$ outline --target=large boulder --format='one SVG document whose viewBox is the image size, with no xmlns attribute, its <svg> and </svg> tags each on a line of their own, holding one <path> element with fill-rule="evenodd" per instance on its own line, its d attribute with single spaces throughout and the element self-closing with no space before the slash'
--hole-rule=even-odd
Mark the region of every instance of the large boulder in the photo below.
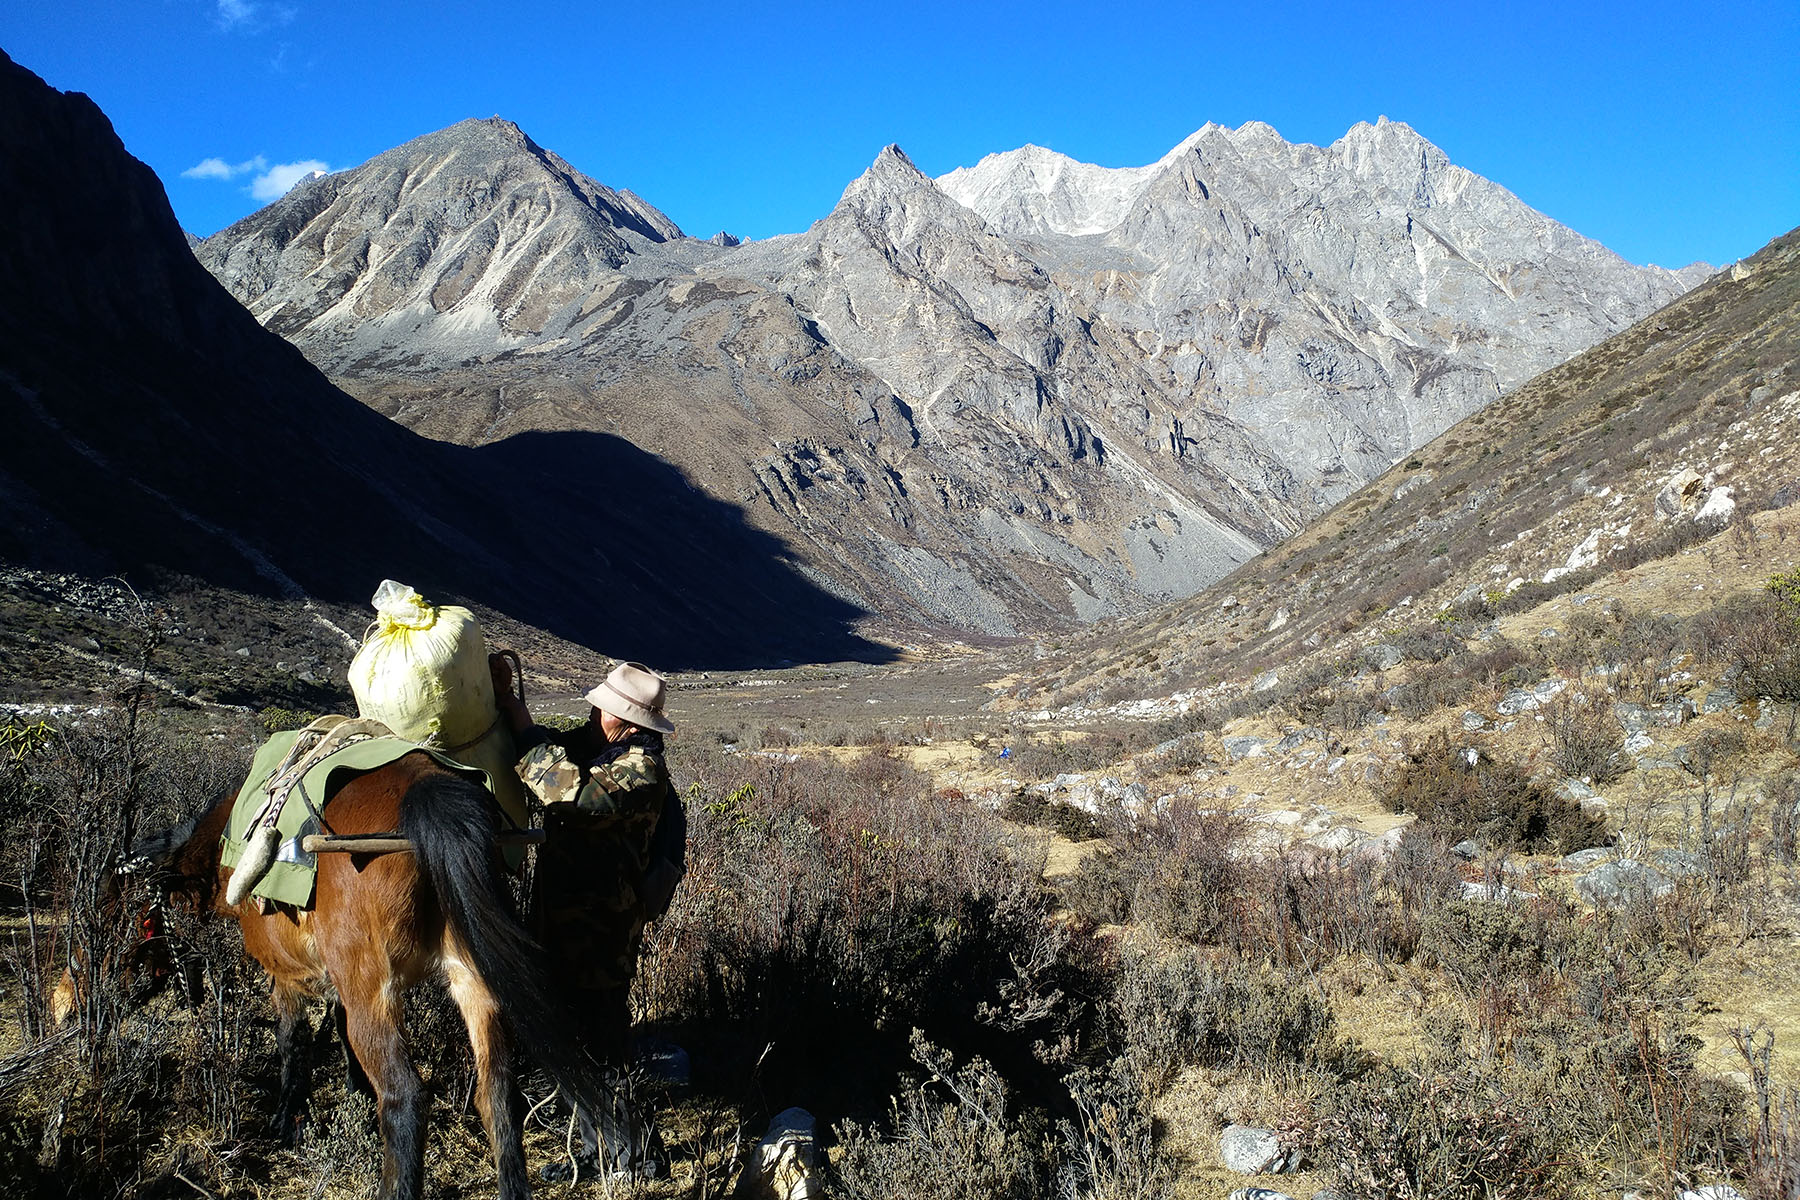
<svg viewBox="0 0 1800 1200">
<path fill-rule="evenodd" d="M 1661 897 L 1674 889 L 1674 883 L 1665 875 L 1653 867 L 1628 859 L 1607 864 L 1575 880 L 1576 891 L 1584 900 L 1597 907 L 1615 907 L 1646 898 Z"/>
</svg>

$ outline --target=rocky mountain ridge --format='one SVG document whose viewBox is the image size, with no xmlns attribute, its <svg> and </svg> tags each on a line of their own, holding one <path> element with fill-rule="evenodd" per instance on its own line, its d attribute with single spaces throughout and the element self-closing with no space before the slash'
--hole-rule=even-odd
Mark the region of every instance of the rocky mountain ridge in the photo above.
<svg viewBox="0 0 1800 1200">
<path fill-rule="evenodd" d="M 884 655 L 846 630 L 859 611 L 798 574 L 780 547 L 624 439 L 601 432 L 520 435 L 470 448 L 432 441 L 388 420 L 331 385 L 294 347 L 262 327 L 195 261 L 154 173 L 126 153 L 106 118 L 84 95 L 60 93 L 0 55 L 0 201 L 9 217 L 0 248 L 0 398 L 9 419 L 0 447 L 0 561 L 49 577 L 122 575 L 146 594 L 224 589 L 289 606 L 317 601 L 361 607 L 383 576 L 402 578 L 438 600 L 473 602 L 583 644 L 674 666 L 765 663 L 772 659 Z M 0 579 L 10 619 L 0 624 L 0 662 L 24 680 L 52 650 L 32 629 L 61 621 L 43 589 Z M 594 476 L 609 480 L 608 512 L 623 525 L 657 528 L 654 543 L 621 545 L 613 528 L 564 517 L 590 509 Z M 618 200 L 616 248 L 656 244 L 657 221 Z M 295 214 L 340 198 L 328 176 L 302 186 Z M 613 202 L 594 191 L 590 214 Z"/>
<path fill-rule="evenodd" d="M 202 244 L 200 260 L 263 320 L 369 405 L 430 436 L 479 445 L 526 431 L 603 431 L 627 438 L 788 546 L 810 578 L 891 623 L 1003 636 L 1102 617 L 1193 592 L 1285 536 L 1404 454 L 1517 383 L 1680 295 L 1690 276 L 1631 266 L 1458 167 L 1404 124 L 1361 125 L 1329 148 L 1289 145 L 1266 126 L 1205 127 L 1150 167 L 1110 172 L 1029 147 L 933 181 L 890 146 L 809 231 L 740 245 L 692 240 L 643 202 L 595 183 L 500 120 L 462 123 L 300 189 Z"/>
</svg>

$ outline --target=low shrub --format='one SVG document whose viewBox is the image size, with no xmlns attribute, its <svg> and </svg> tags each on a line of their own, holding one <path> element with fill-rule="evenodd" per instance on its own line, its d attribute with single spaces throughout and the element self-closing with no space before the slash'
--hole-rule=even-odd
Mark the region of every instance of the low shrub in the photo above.
<svg viewBox="0 0 1800 1200">
<path fill-rule="evenodd" d="M 1492 845 L 1515 847 L 1526 852 L 1553 851 L 1561 855 L 1609 841 L 1604 820 L 1534 782 L 1519 765 L 1475 749 L 1453 746 L 1447 735 L 1439 731 L 1382 778 L 1380 796 L 1391 811 L 1416 814 L 1421 824 L 1454 841 L 1472 837 Z"/>
<path fill-rule="evenodd" d="M 1011 794 L 1001 814 L 1012 821 L 1054 831 L 1070 841 L 1081 842 L 1101 837 L 1105 832 L 1099 821 L 1091 814 L 1071 804 L 1054 801 L 1041 792 L 1022 787 Z"/>
<path fill-rule="evenodd" d="M 1369 1200 L 1550 1200 L 1568 1194 L 1570 1180 L 1563 1152 L 1528 1099 L 1509 1092 L 1500 1082 L 1467 1066 L 1419 1070 L 1382 1066 L 1333 1090 L 1307 1132 L 1311 1156 L 1334 1175 L 1337 1185 L 1349 1195 Z"/>
<path fill-rule="evenodd" d="M 1551 760 L 1564 775 L 1602 785 L 1617 779 L 1630 768 L 1630 760 L 1625 751 L 1626 734 L 1614 711 L 1611 697 L 1604 689 L 1595 687 L 1568 688 L 1552 699 L 1543 711 Z"/>
<path fill-rule="evenodd" d="M 889 1200 L 897 1195 L 929 1200 L 1032 1200 L 1045 1194 L 1053 1157 L 1046 1122 L 1009 1112 L 1009 1089 L 999 1074 L 979 1057 L 961 1067 L 915 1029 L 912 1041 L 913 1058 L 930 1072 L 927 1077 L 909 1079 L 892 1102 L 889 1133 L 849 1120 L 835 1129 L 842 1153 L 832 1165 L 833 1192 L 850 1200 Z"/>
<path fill-rule="evenodd" d="M 1187 946 L 1159 952 L 1128 951 L 1119 964 L 1116 983 L 1105 1009 L 1110 1045 L 1152 1094 L 1159 1094 L 1183 1067 L 1240 1068 L 1291 1075 L 1303 1068 L 1340 1066 L 1348 1049 L 1339 1039 L 1331 1005 L 1302 972 L 1277 968 L 1263 969 L 1232 956 L 1216 956 Z"/>
</svg>

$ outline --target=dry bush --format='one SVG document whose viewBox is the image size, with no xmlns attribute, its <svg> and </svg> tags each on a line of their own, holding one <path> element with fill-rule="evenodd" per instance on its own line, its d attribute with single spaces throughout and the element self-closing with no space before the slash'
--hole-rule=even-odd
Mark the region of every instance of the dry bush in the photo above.
<svg viewBox="0 0 1800 1200">
<path fill-rule="evenodd" d="M 1599 785 L 1609 783 L 1623 775 L 1631 763 L 1625 751 L 1626 733 L 1614 713 L 1611 697 L 1603 689 L 1591 687 L 1573 687 L 1559 694 L 1546 705 L 1543 713 L 1551 760 L 1563 774 Z"/>
<path fill-rule="evenodd" d="M 1009 1111 L 1009 1088 L 992 1066 L 977 1057 L 959 1069 L 949 1055 L 913 1031 L 912 1056 L 930 1075 L 909 1080 L 892 1103 L 889 1133 L 849 1120 L 835 1129 L 843 1153 L 832 1166 L 834 1192 L 850 1200 L 886 1200 L 898 1196 L 928 1200 L 1032 1200 L 1044 1194 L 1053 1155 L 1043 1121 L 1030 1122 Z"/>
<path fill-rule="evenodd" d="M 1532 781 L 1521 766 L 1490 754 L 1453 746 L 1446 734 L 1438 732 L 1387 774 L 1381 782 L 1381 797 L 1391 811 L 1416 813 L 1421 824 L 1454 841 L 1473 838 L 1498 846 L 1513 846 L 1528 852 L 1553 851 L 1562 854 L 1608 842 L 1605 821 Z"/>
<path fill-rule="evenodd" d="M 1235 957 L 1210 955 L 1187 946 L 1156 953 L 1129 952 L 1121 959 L 1115 985 L 1106 1008 L 1111 1045 L 1151 1094 L 1159 1094 L 1182 1068 L 1193 1065 L 1291 1075 L 1303 1069 L 1340 1067 L 1350 1049 L 1339 1039 L 1332 1005 L 1302 971 L 1262 967 Z"/>
<path fill-rule="evenodd" d="M 1520 1019 L 1537 1011 L 1537 994 L 1544 985 L 1546 951 L 1521 909 L 1509 904 L 1457 901 L 1444 906 L 1425 920 L 1420 947 L 1429 954 L 1473 1014 L 1484 1057 L 1490 1057 Z"/>
<path fill-rule="evenodd" d="M 1455 631 L 1436 625 L 1415 625 L 1387 639 L 1411 662 L 1437 663 L 1465 650 L 1465 642 Z"/>
<path fill-rule="evenodd" d="M 846 766 L 823 760 L 728 759 L 718 777 L 701 773 L 689 795 L 690 837 L 688 874 L 667 916 L 654 927 L 641 978 L 641 1003 L 661 1020 L 699 1025 L 715 1036 L 729 1029 L 743 1044 L 778 1046 L 770 1071 L 817 1071 L 796 1055 L 868 1054 L 872 1036 L 894 1038 L 914 1027 L 936 1038 L 970 1033 L 983 1004 L 1019 1017 L 1008 1036 L 1024 1042 L 1059 1039 L 1081 1015 L 1077 1004 L 1046 1007 L 1019 993 L 1021 957 L 1051 926 L 1052 902 L 1037 880 L 1043 863 L 1009 841 L 1001 822 L 965 804 L 933 797 L 922 778 L 897 759 L 870 752 Z M 1032 969 L 1029 986 L 1078 996 L 1084 989 L 1064 984 L 1079 967 L 1064 955 Z"/>
<path fill-rule="evenodd" d="M 1731 1030 L 1733 1040 L 1750 1077 L 1755 1107 L 1754 1124 L 1747 1172 L 1753 1195 L 1760 1200 L 1790 1200 L 1800 1193 L 1800 1088 L 1774 1079 L 1775 1039 L 1772 1029 L 1746 1026 Z"/>
<path fill-rule="evenodd" d="M 1020 788 L 1011 795 L 1001 813 L 1009 820 L 1053 831 L 1070 841 L 1079 842 L 1094 839 L 1103 835 L 1104 829 L 1093 815 L 1071 804 L 1057 802 L 1038 791 Z"/>
<path fill-rule="evenodd" d="M 1723 606 L 1713 615 L 1715 634 L 1728 655 L 1735 686 L 1743 693 L 1789 703 L 1790 707 L 1787 736 L 1793 739 L 1796 719 L 1800 712 L 1800 597 L 1791 596 L 1773 584 L 1768 590 Z"/>
<path fill-rule="evenodd" d="M 1131 852 L 1135 869 L 1131 905 L 1132 920 L 1160 936 L 1200 944 L 1212 941 L 1229 922 L 1239 878 L 1237 844 L 1245 828 L 1241 819 L 1224 813 L 1201 812 L 1189 806 L 1176 806 L 1131 833 Z"/>
<path fill-rule="evenodd" d="M 1119 730 L 1100 730 L 1083 737 L 1026 738 L 1014 745 L 1009 764 L 1011 770 L 1026 778 L 1045 779 L 1059 774 L 1085 772 L 1112 765 L 1144 745 L 1142 727 L 1138 728 L 1136 737 L 1127 737 Z"/>
<path fill-rule="evenodd" d="M 1800 831 L 1800 771 L 1788 770 L 1770 781 L 1766 791 L 1770 802 L 1768 853 L 1774 861 L 1791 869 L 1796 863 L 1796 847 L 1797 835 Z"/>
<path fill-rule="evenodd" d="M 1415 720 L 1425 717 L 1438 710 L 1467 703 L 1476 690 L 1477 681 L 1468 671 L 1463 655 L 1428 665 L 1418 668 L 1408 680 L 1392 689 L 1388 701 L 1389 709 Z"/>
<path fill-rule="evenodd" d="M 142 926 L 152 895 L 115 867 L 138 834 L 166 826 L 236 780 L 244 760 L 235 752 L 174 735 L 131 694 L 123 706 L 38 736 L 0 765 L 0 798 L 10 826 L 0 857 L 21 931 L 0 948 L 24 1039 L 3 1082 L 14 1119 L 0 1126 L 0 1158 L 28 1192 L 33 1178 L 79 1193 L 109 1193 L 180 1171 L 216 1179 L 223 1159 L 171 1139 L 168 1132 L 197 1124 L 229 1144 L 246 1133 L 256 1107 L 251 1072 L 272 1046 L 246 1007 L 241 945 L 215 943 L 209 927 L 170 907 L 163 938 L 147 943 Z M 52 1018 L 52 996 L 68 1004 L 61 1027 Z M 153 952 L 167 946 L 181 951 L 172 963 Z M 187 986 L 196 988 L 197 1009 L 187 1009 Z"/>
<path fill-rule="evenodd" d="M 1175 1168 L 1156 1143 L 1156 1131 L 1148 1092 L 1138 1075 L 1121 1059 L 1102 1069 L 1077 1068 L 1067 1080 L 1076 1115 L 1075 1121 L 1059 1123 L 1066 1151 L 1057 1178 L 1060 1200 L 1166 1200 L 1173 1192 Z"/>
<path fill-rule="evenodd" d="M 1452 902 L 1428 918 L 1421 946 L 1466 1007 L 1466 1022 L 1443 1016 L 1427 1022 L 1431 1048 L 1417 1062 L 1386 1067 L 1328 1091 L 1314 1119 L 1314 1153 L 1338 1173 L 1340 1185 L 1361 1196 L 1555 1195 L 1574 1177 L 1609 1172 L 1620 1182 L 1649 1183 L 1664 1191 L 1744 1162 L 1749 1149 L 1739 1093 L 1696 1069 L 1692 975 L 1680 947 L 1670 900 L 1591 912 L 1565 899 L 1516 904 Z M 1498 1159 L 1474 1153 L 1483 1144 L 1505 1150 Z"/>
<path fill-rule="evenodd" d="M 1384 866 L 1371 856 L 1352 854 L 1333 856 L 1283 854 L 1263 859 L 1242 870 L 1243 888 L 1228 941 L 1240 956 L 1296 968 L 1313 969 L 1334 958 L 1360 954 L 1377 963 L 1406 961 L 1417 947 L 1421 919 L 1456 890 L 1454 861 L 1441 845 L 1416 836 L 1402 842 L 1402 849 Z"/>
<path fill-rule="evenodd" d="M 1348 1194 L 1365 1200 L 1548 1200 L 1567 1194 L 1569 1183 L 1563 1148 L 1544 1129 L 1528 1099 L 1510 1093 L 1494 1080 L 1466 1067 L 1416 1071 L 1384 1066 L 1333 1089 L 1307 1132 L 1311 1156 L 1335 1175 L 1336 1184 Z"/>
</svg>

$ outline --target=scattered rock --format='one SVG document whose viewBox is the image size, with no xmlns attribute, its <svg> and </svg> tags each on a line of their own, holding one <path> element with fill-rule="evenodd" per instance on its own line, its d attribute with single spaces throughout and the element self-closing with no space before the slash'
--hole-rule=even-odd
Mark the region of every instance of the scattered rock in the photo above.
<svg viewBox="0 0 1800 1200">
<path fill-rule="evenodd" d="M 1266 628 L 1268 632 L 1274 632 L 1284 627 L 1290 619 L 1289 609 L 1280 606 Z"/>
<path fill-rule="evenodd" d="M 1327 737 L 1325 731 L 1316 727 L 1303 727 L 1286 733 L 1274 746 L 1274 752 L 1286 753 L 1296 749 L 1307 741 L 1325 741 Z"/>
<path fill-rule="evenodd" d="M 1279 681 L 1278 673 L 1274 670 L 1270 670 L 1257 677 L 1252 685 L 1252 691 L 1261 692 L 1269 690 L 1278 685 Z"/>
<path fill-rule="evenodd" d="M 1233 759 L 1263 756 L 1266 752 L 1266 742 L 1260 738 L 1245 736 L 1229 737 L 1221 739 L 1222 746 Z"/>
<path fill-rule="evenodd" d="M 1461 718 L 1461 727 L 1466 732 L 1477 732 L 1489 728 L 1490 722 L 1480 714 L 1473 711 L 1466 711 Z"/>
<path fill-rule="evenodd" d="M 1511 716 L 1537 709 L 1565 689 L 1568 684 L 1563 679 L 1543 680 L 1529 689 L 1513 689 L 1497 706 L 1497 711 L 1502 715 Z"/>
<path fill-rule="evenodd" d="M 1460 886 L 1461 898 L 1465 900 L 1498 902 L 1505 903 L 1520 899 L 1535 899 L 1538 893 L 1511 888 L 1503 884 L 1491 884 L 1468 881 L 1463 881 Z"/>
<path fill-rule="evenodd" d="M 1252 1187 L 1234 1190 L 1229 1195 L 1228 1200 L 1294 1200 L 1285 1193 L 1270 1189 Z"/>
<path fill-rule="evenodd" d="M 1728 486 L 1714 488 L 1694 516 L 1696 522 L 1710 520 L 1729 522 L 1735 510 L 1735 501 L 1732 496 L 1733 489 Z"/>
<path fill-rule="evenodd" d="M 1308 839 L 1305 844 L 1321 850 L 1335 853 L 1351 849 L 1368 840 L 1367 834 L 1347 826 L 1339 826 L 1316 835 Z"/>
<path fill-rule="evenodd" d="M 1728 710 L 1736 707 L 1740 701 L 1739 697 L 1730 690 L 1723 688 L 1714 688 L 1707 695 L 1700 706 L 1700 712 L 1710 714 Z"/>
<path fill-rule="evenodd" d="M 1698 497 L 1703 485 L 1702 475 L 1691 468 L 1686 468 L 1673 475 L 1659 492 L 1655 500 L 1656 512 L 1663 517 L 1679 516 L 1684 509 L 1698 503 Z"/>
<path fill-rule="evenodd" d="M 1667 876 L 1650 866 L 1628 859 L 1622 859 L 1605 865 L 1574 880 L 1575 889 L 1582 898 L 1597 907 L 1613 907 L 1639 899 L 1664 895 L 1673 890 L 1674 884 Z"/>
<path fill-rule="evenodd" d="M 1451 848 L 1451 852 L 1458 857 L 1466 861 L 1472 861 L 1480 856 L 1482 849 L 1478 842 L 1466 839 L 1457 843 Z"/>
<path fill-rule="evenodd" d="M 1399 666 L 1404 660 L 1404 656 L 1398 647 L 1385 643 L 1364 649 L 1362 659 L 1372 668 L 1379 671 L 1391 670 Z"/>
<path fill-rule="evenodd" d="M 1719 1184 L 1706 1186 L 1695 1190 L 1685 1190 L 1680 1193 L 1679 1200 L 1747 1200 L 1744 1196 L 1731 1186 Z"/>
<path fill-rule="evenodd" d="M 659 1040 L 650 1040 L 639 1044 L 638 1064 L 648 1076 L 675 1088 L 685 1088 L 691 1081 L 691 1060 L 687 1051 L 675 1043 Z"/>
<path fill-rule="evenodd" d="M 1666 875 L 1677 878 L 1701 874 L 1707 869 L 1704 859 L 1694 853 L 1668 848 L 1654 850 L 1647 856 L 1652 864 Z"/>
<path fill-rule="evenodd" d="M 1531 693 L 1517 689 L 1508 692 L 1497 706 L 1497 710 L 1501 715 L 1512 716 L 1527 710 L 1536 706 L 1536 701 Z"/>
<path fill-rule="evenodd" d="M 1220 1143 L 1221 1159 L 1227 1168 L 1241 1174 L 1278 1173 L 1298 1168 L 1299 1150 L 1283 1150 L 1273 1130 L 1231 1124 L 1222 1132 Z"/>
<path fill-rule="evenodd" d="M 1569 871 L 1585 871 L 1594 866 L 1611 860 L 1615 856 L 1611 847 L 1594 847 L 1572 853 L 1560 859 L 1556 865 L 1558 869 Z"/>
</svg>

